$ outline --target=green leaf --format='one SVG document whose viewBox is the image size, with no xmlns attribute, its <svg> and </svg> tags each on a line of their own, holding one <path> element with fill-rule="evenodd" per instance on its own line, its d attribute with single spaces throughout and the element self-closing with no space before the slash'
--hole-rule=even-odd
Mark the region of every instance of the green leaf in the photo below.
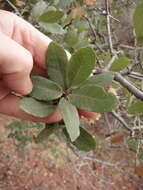
<svg viewBox="0 0 143 190">
<path fill-rule="evenodd" d="M 63 11 L 55 10 L 57 11 L 52 10 L 50 11 L 49 11 L 45 13 L 44 13 L 39 17 L 39 21 L 50 23 L 54 23 L 59 21 L 58 20 L 62 18 L 64 14 Z"/>
<path fill-rule="evenodd" d="M 130 114 L 137 115 L 143 114 L 143 101 L 139 100 L 137 101 L 131 105 L 128 109 L 128 113 Z"/>
<path fill-rule="evenodd" d="M 53 24 L 49 23 L 40 22 L 39 25 L 42 30 L 43 28 L 43 32 L 48 33 L 57 34 L 61 35 L 65 33 L 65 32 L 61 25 L 60 25 L 56 23 L 51 23 Z"/>
<path fill-rule="evenodd" d="M 35 139 L 36 144 L 37 143 L 41 143 L 47 140 L 48 140 L 49 136 L 53 134 L 56 130 L 60 129 L 58 124 L 46 124 L 46 127 L 42 130 L 40 132 Z"/>
<path fill-rule="evenodd" d="M 143 30 L 142 26 L 143 16 L 143 2 L 142 2 L 138 4 L 135 10 L 133 17 L 133 22 L 135 27 L 135 31 L 137 38 L 137 40 L 138 44 L 142 45 L 143 43 Z"/>
<path fill-rule="evenodd" d="M 68 62 L 66 53 L 62 47 L 53 42 L 48 46 L 48 49 L 46 55 L 46 65 L 48 73 L 50 79 L 58 84 L 64 88 L 62 89 L 66 89 L 67 75 L 67 68 Z"/>
<path fill-rule="evenodd" d="M 66 33 L 64 38 L 64 42 L 66 42 L 66 44 L 70 47 L 72 47 L 78 42 L 79 38 L 79 34 L 78 34 L 76 29 L 74 30 L 70 30 Z"/>
<path fill-rule="evenodd" d="M 95 54 L 91 47 L 85 47 L 80 49 L 72 55 L 72 56 L 69 62 L 68 74 L 69 82 L 69 86 L 76 87 L 77 87 L 88 78 L 95 66 Z"/>
<path fill-rule="evenodd" d="M 11 0 L 11 1 L 16 7 L 16 0 Z"/>
<path fill-rule="evenodd" d="M 139 141 L 138 139 L 130 138 L 127 140 L 127 144 L 130 150 L 136 152 L 137 152 Z"/>
<path fill-rule="evenodd" d="M 9 123 L 11 124 L 6 125 L 6 128 L 10 129 L 12 131 L 21 131 L 28 130 L 29 129 L 38 127 L 39 128 L 44 126 L 41 126 L 45 124 L 38 122 L 39 123 L 28 121 L 14 120 L 11 122 Z"/>
<path fill-rule="evenodd" d="M 143 160 L 143 151 L 140 151 L 138 155 L 138 158 L 141 160 Z"/>
<path fill-rule="evenodd" d="M 47 101 L 56 99 L 62 96 L 62 90 L 60 86 L 59 86 L 54 82 L 43 77 L 39 76 L 32 76 L 31 79 L 32 79 L 33 87 L 32 92 L 28 95 L 35 98 L 39 100 L 42 100 Z"/>
<path fill-rule="evenodd" d="M 59 103 L 59 105 L 60 111 L 64 121 L 67 131 L 70 137 L 71 141 L 75 141 L 79 135 L 80 134 L 79 127 L 80 124 L 79 117 L 76 107 L 68 102 L 65 98 L 62 98 Z"/>
<path fill-rule="evenodd" d="M 130 63 L 128 58 L 126 57 L 121 57 L 117 59 L 112 63 L 112 64 L 109 70 L 112 71 L 118 72 L 121 71 L 127 67 Z"/>
<path fill-rule="evenodd" d="M 31 16 L 36 19 L 37 18 L 42 14 L 43 14 L 47 7 L 46 1 L 45 3 L 43 0 L 41 0 L 37 2 L 34 6 L 31 12 Z"/>
<path fill-rule="evenodd" d="M 64 133 L 68 141 L 70 141 L 75 147 L 76 145 L 76 148 L 82 151 L 90 151 L 95 149 L 96 147 L 96 143 L 94 139 L 91 134 L 87 132 L 84 128 L 80 127 L 80 136 L 73 142 L 71 142 L 68 134 L 66 130 L 65 129 L 64 127 L 63 131 Z"/>
<path fill-rule="evenodd" d="M 103 88 L 100 87 L 95 85 L 86 85 L 78 89 L 74 90 L 73 90 L 72 94 L 68 96 L 69 102 L 77 107 L 81 109 L 83 109 L 94 112 L 101 113 L 113 111 L 111 110 L 114 109 L 117 103 L 117 100 L 115 96 L 111 93 L 106 93 Z"/>
<path fill-rule="evenodd" d="M 15 120 L 11 122 L 11 123 L 6 126 L 6 128 L 7 128 L 13 131 L 21 131 L 22 129 L 21 125 L 21 121 Z"/>
<path fill-rule="evenodd" d="M 63 9 L 68 8 L 74 0 L 67 0 L 69 1 L 65 0 L 59 0 L 58 4 L 58 8 L 59 7 Z"/>
<path fill-rule="evenodd" d="M 101 74 L 95 75 L 86 80 L 82 85 L 86 85 L 90 84 L 99 86 L 105 88 L 109 87 L 110 83 L 111 84 L 114 77 L 114 75 L 110 73 L 105 73 Z"/>
<path fill-rule="evenodd" d="M 52 114 L 53 113 L 54 113 L 56 107 L 53 105 L 43 102 L 38 101 L 33 98 L 29 97 L 24 97 L 26 98 L 22 98 L 20 102 L 20 109 L 21 109 L 27 113 L 34 116 L 43 118 L 48 116 Z"/>
</svg>

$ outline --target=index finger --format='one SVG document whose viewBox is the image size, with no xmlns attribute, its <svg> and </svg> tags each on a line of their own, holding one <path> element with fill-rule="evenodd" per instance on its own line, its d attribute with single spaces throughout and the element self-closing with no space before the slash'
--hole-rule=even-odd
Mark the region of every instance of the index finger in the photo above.
<svg viewBox="0 0 143 190">
<path fill-rule="evenodd" d="M 29 120 L 37 122 L 42 122 L 51 123 L 60 121 L 62 118 L 60 113 L 57 107 L 56 112 L 52 114 L 47 117 L 43 118 L 41 118 L 35 117 L 26 113 L 19 108 L 20 102 L 20 97 L 18 97 L 14 95 L 7 95 L 6 97 L 1 100 L 0 101 L 0 113 L 5 114 L 10 116 L 14 116 L 14 117 L 22 119 Z M 8 105 L 10 105 L 8 109 L 7 108 Z"/>
<path fill-rule="evenodd" d="M 7 11 L 0 10 L 0 17 L 6 19 L 1 19 L 0 22 L 0 28 L 1 32 L 7 35 L 12 39 L 14 40 L 26 49 L 30 51 L 33 57 L 34 61 L 37 65 L 43 69 L 45 68 L 45 53 L 48 46 L 48 45 L 52 40 L 39 31 L 33 26 L 29 23 L 16 15 Z"/>
</svg>

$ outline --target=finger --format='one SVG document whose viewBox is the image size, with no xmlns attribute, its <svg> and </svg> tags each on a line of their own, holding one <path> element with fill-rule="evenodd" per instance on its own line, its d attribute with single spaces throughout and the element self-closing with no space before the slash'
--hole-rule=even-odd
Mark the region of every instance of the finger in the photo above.
<svg viewBox="0 0 143 190">
<path fill-rule="evenodd" d="M 80 116 L 83 116 L 89 119 L 99 120 L 101 116 L 101 114 L 93 112 L 85 111 L 87 110 L 78 109 L 78 112 Z"/>
<path fill-rule="evenodd" d="M 3 33 L 7 35 L 21 45 L 30 51 L 34 59 L 34 63 L 35 61 L 39 68 L 40 67 L 44 69 L 45 67 L 45 53 L 49 44 L 52 40 L 42 33 L 33 27 L 32 25 L 16 15 L 7 11 L 0 10 L 0 17 L 3 18 L 3 17 L 6 19 L 1 19 L 0 22 L 0 29 Z M 68 57 L 69 59 L 70 57 L 70 53 L 66 52 Z"/>
<path fill-rule="evenodd" d="M 3 100 L 0 100 L 0 113 L 5 114 L 7 115 L 16 117 L 22 119 L 29 120 L 33 121 L 40 122 L 52 123 L 60 121 L 62 118 L 60 113 L 58 109 L 55 112 L 55 113 L 45 118 L 41 118 L 35 117 L 26 113 L 21 110 L 20 110 L 19 106 L 20 102 L 20 98 L 15 96 L 16 95 L 10 95 L 6 96 Z M 7 108 L 8 104 L 9 106 L 10 105 L 8 110 Z"/>
<path fill-rule="evenodd" d="M 35 64 L 33 67 L 32 72 L 33 73 L 37 75 L 40 75 L 44 77 L 48 77 L 48 75 L 45 69 L 39 67 Z"/>
<path fill-rule="evenodd" d="M 7 11 L 0 10 L 0 17 L 6 19 L 1 19 L 0 22 L 0 29 L 3 33 L 7 35 L 21 45 L 30 51 L 33 56 L 33 57 L 40 67 L 46 68 L 45 67 L 45 52 L 48 46 L 48 45 L 51 41 L 51 39 L 46 36 L 36 29 L 29 23 L 14 14 Z"/>
<path fill-rule="evenodd" d="M 0 50 L 0 69 L 3 81 L 8 88 L 18 93 L 23 94 L 28 94 L 32 89 L 32 84 L 29 76 L 33 66 L 33 59 L 31 53 L 23 47 L 11 39 L 7 36 L 3 34 L 0 34 L 0 45 L 1 43 Z"/>
<path fill-rule="evenodd" d="M 10 93 L 10 90 L 5 86 L 4 85 L 2 81 L 0 81 L 0 100 L 1 100 Z"/>
</svg>

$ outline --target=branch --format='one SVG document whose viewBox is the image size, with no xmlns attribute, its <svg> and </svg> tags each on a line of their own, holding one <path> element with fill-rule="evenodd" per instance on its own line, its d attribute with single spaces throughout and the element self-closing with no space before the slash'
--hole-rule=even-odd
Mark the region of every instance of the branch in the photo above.
<svg viewBox="0 0 143 190">
<path fill-rule="evenodd" d="M 117 57 L 117 53 L 115 50 L 114 52 L 112 38 L 111 32 L 110 19 L 111 18 L 113 17 L 110 15 L 110 13 L 108 4 L 108 0 L 105 0 L 106 15 L 106 24 L 108 36 L 108 41 L 110 50 L 112 57 L 108 64 L 105 68 L 107 70 L 108 70 L 114 61 L 118 56 Z"/>
<path fill-rule="evenodd" d="M 86 19 L 93 34 L 94 38 L 94 42 L 95 46 L 99 49 L 101 53 L 104 53 L 104 50 L 95 42 L 97 37 L 97 35 L 100 35 L 96 33 L 98 32 L 93 28 L 92 23 L 91 23 L 89 18 L 85 16 L 82 17 Z M 100 36 L 101 38 L 101 35 Z"/>
<path fill-rule="evenodd" d="M 119 73 L 114 73 L 114 80 L 116 80 L 118 82 L 131 93 L 137 98 L 143 101 L 143 91 L 142 91 L 129 82 Z"/>
<path fill-rule="evenodd" d="M 15 6 L 16 5 L 12 5 L 14 4 L 9 0 L 6 0 L 6 1 L 12 8 L 15 12 L 16 15 L 21 16 L 20 12 L 19 11 Z"/>
<path fill-rule="evenodd" d="M 139 89 L 132 84 L 127 80 L 119 73 L 115 72 L 111 72 L 107 70 L 98 68 L 96 68 L 95 70 L 94 68 L 93 75 L 97 74 L 106 73 L 110 73 L 114 75 L 114 80 L 118 82 L 132 94 L 137 98 L 143 101 L 143 91 Z M 124 76 L 124 73 L 123 74 Z"/>
<path fill-rule="evenodd" d="M 110 51 L 113 57 L 115 55 L 113 47 L 112 38 L 111 33 L 110 20 L 110 13 L 108 5 L 108 0 L 105 0 L 106 14 L 106 23 L 108 35 L 108 39 L 109 43 Z"/>
<path fill-rule="evenodd" d="M 94 158 L 86 156 L 82 159 L 90 161 L 94 162 L 93 161 L 101 164 L 106 166 L 115 167 L 116 168 L 118 164 L 116 164 L 108 162 Z"/>
</svg>

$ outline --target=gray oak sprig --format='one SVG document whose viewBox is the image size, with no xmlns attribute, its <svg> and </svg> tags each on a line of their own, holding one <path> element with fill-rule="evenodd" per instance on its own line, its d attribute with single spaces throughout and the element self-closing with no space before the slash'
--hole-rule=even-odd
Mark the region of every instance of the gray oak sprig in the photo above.
<svg viewBox="0 0 143 190">
<path fill-rule="evenodd" d="M 32 76 L 31 78 L 33 85 L 33 89 L 31 93 L 26 97 L 21 100 L 20 108 L 27 113 L 39 117 L 46 117 L 53 113 L 58 105 L 62 116 L 64 125 L 63 132 L 68 140 L 79 149 L 87 151 L 94 149 L 96 144 L 94 138 L 84 129 L 80 125 L 80 117 L 78 113 L 78 109 L 83 109 L 89 111 L 101 113 L 105 112 L 109 112 L 113 110 L 117 104 L 117 98 L 113 94 L 108 92 L 106 88 L 112 83 L 113 78 L 112 74 L 103 74 L 96 76 L 90 76 L 96 64 L 96 55 L 91 47 L 85 47 L 78 50 L 72 55 L 69 61 L 68 61 L 66 53 L 62 47 L 55 43 L 51 42 L 46 53 L 46 67 L 48 74 L 48 79 L 40 76 Z M 46 125 L 46 135 L 49 128 L 49 132 L 51 135 L 51 128 Z M 57 126 L 56 124 L 56 129 L 58 129 Z M 60 129 L 60 122 L 59 127 Z"/>
</svg>

